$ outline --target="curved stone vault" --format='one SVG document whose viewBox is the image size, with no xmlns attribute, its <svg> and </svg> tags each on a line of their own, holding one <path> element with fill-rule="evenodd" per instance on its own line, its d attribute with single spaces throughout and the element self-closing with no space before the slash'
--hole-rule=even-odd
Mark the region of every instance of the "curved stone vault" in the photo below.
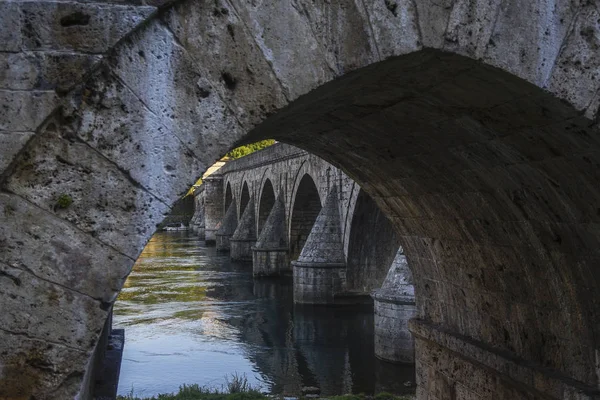
<svg viewBox="0 0 600 400">
<path fill-rule="evenodd" d="M 303 148 L 339 167 L 364 188 L 393 223 L 413 273 L 419 318 L 410 325 L 416 339 L 419 400 L 506 398 L 597 399 L 600 385 L 600 224 L 600 138 L 597 126 L 600 78 L 600 12 L 596 1 L 543 0 L 469 1 L 396 0 L 366 1 L 186 1 L 164 7 L 107 50 L 97 67 L 67 93 L 45 95 L 8 85 L 2 86 L 0 229 L 0 398 L 66 399 L 79 394 L 88 361 L 108 312 L 138 254 L 179 194 L 209 165 L 236 144 L 270 137 Z M 0 35 L 10 53 L 18 54 L 28 43 L 4 23 Z M 4 20 L 21 13 L 27 2 L 1 2 Z M 19 78 L 9 74 L 2 82 L 14 83 Z M 69 21 L 57 29 L 74 29 Z"/>
</svg>

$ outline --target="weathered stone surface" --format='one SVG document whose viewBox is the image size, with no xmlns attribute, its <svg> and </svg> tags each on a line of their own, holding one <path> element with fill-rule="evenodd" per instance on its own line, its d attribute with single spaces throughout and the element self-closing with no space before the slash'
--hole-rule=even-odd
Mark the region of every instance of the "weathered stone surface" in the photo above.
<svg viewBox="0 0 600 400">
<path fill-rule="evenodd" d="M 15 195 L 0 194 L 2 209 L 0 213 L 0 241 L 3 250 L 0 254 L 0 262 L 11 267 L 23 270 L 25 274 L 21 280 L 36 280 L 40 286 L 44 281 L 56 286 L 56 290 L 71 290 L 75 292 L 72 296 L 88 296 L 103 302 L 112 302 L 116 297 L 135 259 L 125 256 L 76 228 L 75 226 Z M 77 307 L 69 311 L 65 308 L 64 313 L 78 311 Z M 43 318 L 54 318 L 42 312 Z M 32 291 L 29 296 L 42 296 Z M 51 294 L 44 292 L 47 297 Z"/>
<path fill-rule="evenodd" d="M 87 361 L 92 351 L 83 351 L 57 344 L 49 343 L 24 336 L 11 334 L 0 328 L 0 352 L 3 356 L 2 370 L 0 377 L 0 396 L 13 399 L 27 398 L 33 395 L 41 399 L 66 399 L 74 398 L 79 391 L 79 387 L 84 374 Z M 46 371 L 51 365 L 52 373 Z"/>
<path fill-rule="evenodd" d="M 38 127 L 57 105 L 57 99 L 56 94 L 52 91 L 40 91 L 30 92 L 6 90 L 0 90 L 0 102 L 3 106 L 0 109 L 0 130 L 7 131 L 14 131 L 29 132 L 34 131 Z"/>
<path fill-rule="evenodd" d="M 372 34 L 365 8 L 362 1 L 352 0 L 344 0 L 332 2 L 322 0 L 315 2 L 307 0 L 296 0 L 293 4 L 294 9 L 306 18 L 310 26 L 312 33 L 323 48 L 329 66 L 340 75 L 369 64 L 379 59 L 378 49 Z"/>
<path fill-rule="evenodd" d="M 2 15 L 2 24 L 0 24 L 0 51 L 7 52 L 17 52 L 21 50 L 22 43 L 21 32 L 21 21 L 20 6 L 18 2 L 12 2 L 2 1 L 0 4 L 0 15 Z"/>
<path fill-rule="evenodd" d="M 4 311 L 3 320 L 10 332 L 16 335 L 21 334 L 51 344 L 62 345 L 83 351 L 88 351 L 93 347 L 94 333 L 87 330 L 89 326 L 94 326 L 99 319 L 106 318 L 107 312 L 100 301 L 66 287 L 38 278 L 23 267 L 12 267 L 0 261 L 0 276 L 3 281 L 3 290 L 0 305 Z M 67 311 L 58 313 L 53 312 L 57 308 Z"/>
<path fill-rule="evenodd" d="M 422 44 L 420 38 L 415 2 L 408 0 L 395 0 L 393 1 L 373 1 L 363 2 L 369 18 L 370 29 L 372 29 L 380 59 L 385 59 L 389 57 L 405 54 L 419 50 Z"/>
<path fill-rule="evenodd" d="M 579 109 L 588 109 L 588 117 L 596 115 L 598 111 L 598 104 L 592 104 L 600 88 L 600 57 L 599 53 L 600 45 L 600 10 L 590 4 L 578 13 L 570 32 L 556 61 L 551 78 L 548 83 L 548 89 L 560 97 L 565 99 Z"/>
<path fill-rule="evenodd" d="M 171 9 L 163 18 L 178 40 L 194 61 L 201 77 L 210 77 L 211 86 L 206 82 L 198 88 L 206 98 L 213 96 L 223 99 L 229 106 L 244 129 L 251 129 L 271 113 L 287 104 L 282 86 L 242 20 L 237 15 L 234 9 L 228 2 L 214 3 L 195 2 L 191 8 L 186 4 L 181 4 Z"/>
<path fill-rule="evenodd" d="M 0 146 L 3 150 L 0 159 L 0 171 L 3 171 L 10 164 L 14 157 L 17 153 L 23 146 L 34 134 L 33 132 L 6 132 L 0 131 Z"/>
<path fill-rule="evenodd" d="M 77 134 L 80 139 L 86 142 L 104 156 L 116 164 L 139 184 L 166 203 L 171 204 L 187 191 L 200 172 L 206 170 L 206 165 L 202 164 L 187 145 L 171 130 L 126 87 L 113 76 L 109 75 L 106 79 L 98 79 L 87 84 L 83 89 L 83 100 L 75 115 L 80 119 Z M 179 179 L 181 175 L 192 178 L 187 180 Z"/>
<path fill-rule="evenodd" d="M 21 25 L 22 44 L 24 48 L 34 50 L 75 50 L 90 53 L 104 53 L 119 40 L 147 18 L 155 11 L 155 7 L 137 6 L 138 7 L 113 4 L 68 3 L 44 1 L 19 2 Z"/>
<path fill-rule="evenodd" d="M 448 24 L 444 37 L 444 49 L 452 51 L 478 59 L 482 58 L 485 54 L 489 46 L 495 46 L 495 42 L 490 42 L 490 38 L 494 29 L 499 10 L 501 4 L 500 0 L 487 1 L 483 0 L 456 0 L 452 6 L 452 11 L 449 17 Z"/>
<path fill-rule="evenodd" d="M 335 73 L 327 62 L 325 51 L 313 33 L 305 11 L 297 9 L 293 1 L 287 0 L 278 2 L 262 1 L 251 3 L 234 0 L 230 0 L 233 7 L 248 28 L 285 90 L 287 98 L 292 100 L 303 94 L 332 79 Z M 276 20 L 273 15 L 280 16 Z"/>
<path fill-rule="evenodd" d="M 45 52 L 0 53 L 0 89 L 43 90 L 56 90 L 62 92 L 81 81 L 83 75 L 87 72 L 102 58 L 98 55 L 56 52 Z"/>
<path fill-rule="evenodd" d="M 210 165 L 215 161 L 214 154 L 224 155 L 229 149 L 231 144 L 242 136 L 242 131 L 235 115 L 219 96 L 211 79 L 200 70 L 185 49 L 179 45 L 171 32 L 161 22 L 153 21 L 123 44 L 123 51 L 112 62 L 114 70 L 119 77 L 161 121 L 164 126 L 175 135 L 206 165 Z M 211 153 L 202 150 L 211 147 Z"/>
<path fill-rule="evenodd" d="M 154 232 L 156 224 L 160 222 L 169 211 L 169 207 L 158 198 L 144 189 L 127 174 L 91 147 L 83 142 L 74 139 L 76 135 L 68 125 L 62 125 L 56 121 L 50 121 L 46 126 L 43 133 L 39 134 L 20 155 L 22 161 L 7 179 L 6 188 L 41 208 L 70 222 L 80 229 L 134 259 L 141 251 L 146 242 L 145 232 L 148 236 Z"/>
<path fill-rule="evenodd" d="M 503 4 L 489 42 L 484 60 L 488 63 L 499 67 L 538 85 L 543 86 L 547 82 L 564 40 L 573 19 L 579 8 L 579 2 L 564 2 L 556 3 L 552 1 L 540 0 L 531 2 L 518 0 L 513 0 Z M 532 25 L 539 29 L 527 29 Z"/>
</svg>

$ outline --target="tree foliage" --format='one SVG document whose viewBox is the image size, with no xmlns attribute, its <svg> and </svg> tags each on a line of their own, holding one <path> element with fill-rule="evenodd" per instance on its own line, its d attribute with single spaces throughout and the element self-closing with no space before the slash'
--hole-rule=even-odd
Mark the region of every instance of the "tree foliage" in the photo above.
<svg viewBox="0 0 600 400">
<path fill-rule="evenodd" d="M 225 156 L 233 159 L 237 159 L 245 156 L 272 145 L 275 143 L 275 140 L 271 139 L 261 141 L 257 142 L 246 145 L 240 146 L 232 150 Z"/>
</svg>

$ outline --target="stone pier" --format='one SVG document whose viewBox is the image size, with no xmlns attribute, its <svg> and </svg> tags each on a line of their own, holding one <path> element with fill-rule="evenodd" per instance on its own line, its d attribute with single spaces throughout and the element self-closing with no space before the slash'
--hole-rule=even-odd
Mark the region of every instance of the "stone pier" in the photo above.
<svg viewBox="0 0 600 400">
<path fill-rule="evenodd" d="M 292 262 L 294 281 L 294 302 L 306 304 L 333 304 L 335 293 L 340 293 L 345 289 L 346 277 L 346 265 L 341 236 L 341 231 L 338 204 L 338 192 L 335 185 L 328 195 L 326 201 L 317 218 L 297 261 Z"/>
<path fill-rule="evenodd" d="M 230 251 L 230 240 L 234 233 L 238 225 L 237 213 L 236 208 L 236 203 L 234 200 L 230 205 L 226 212 L 222 222 L 220 226 L 215 235 L 216 237 L 216 243 L 217 251 Z"/>
<path fill-rule="evenodd" d="M 204 179 L 203 183 L 204 189 L 204 203 L 205 243 L 208 245 L 216 245 L 216 233 L 219 228 L 219 224 L 223 217 L 223 201 L 222 197 L 223 189 L 223 181 L 221 175 L 215 174 Z"/>
<path fill-rule="evenodd" d="M 289 269 L 289 254 L 286 227 L 286 218 L 285 207 L 281 198 L 278 198 L 275 203 L 265 223 L 264 227 L 256 244 L 252 249 L 253 265 L 253 276 L 279 276 L 281 272 Z"/>
<path fill-rule="evenodd" d="M 205 240 L 205 220 L 204 197 L 204 186 L 198 186 L 194 192 L 194 197 L 195 211 L 193 216 L 189 224 L 190 231 L 198 236 L 201 240 Z"/>
<path fill-rule="evenodd" d="M 408 321 L 416 315 L 415 296 L 412 275 L 402 248 L 400 247 L 384 282 L 381 288 L 373 292 L 375 316 L 375 355 L 382 360 L 400 363 L 415 363 L 414 339 L 408 328 Z"/>
<path fill-rule="evenodd" d="M 256 233 L 255 212 L 254 201 L 251 199 L 249 203 L 246 207 L 241 218 L 236 230 L 230 240 L 230 259 L 237 261 L 242 261 L 251 262 L 253 257 L 252 248 L 257 240 Z"/>
</svg>

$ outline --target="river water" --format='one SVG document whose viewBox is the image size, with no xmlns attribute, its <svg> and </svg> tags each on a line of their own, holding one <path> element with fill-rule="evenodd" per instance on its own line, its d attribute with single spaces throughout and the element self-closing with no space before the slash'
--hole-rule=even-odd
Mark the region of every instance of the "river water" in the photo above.
<svg viewBox="0 0 600 400">
<path fill-rule="evenodd" d="M 323 395 L 351 393 L 374 393 L 385 391 L 401 394 L 414 393 L 414 368 L 380 361 L 373 356 L 373 306 L 325 307 L 294 306 L 292 282 L 289 278 L 253 280 L 250 265 L 231 262 L 228 256 L 219 254 L 189 232 L 159 232 L 153 236 L 136 263 L 114 308 L 114 327 L 124 328 L 126 338 L 118 392 L 123 395 L 131 393 L 148 396 L 177 391 L 180 385 L 194 383 L 213 388 L 222 388 L 230 374 L 245 375 L 251 384 L 273 394 L 298 395 L 304 386 L 319 386 Z"/>
</svg>

